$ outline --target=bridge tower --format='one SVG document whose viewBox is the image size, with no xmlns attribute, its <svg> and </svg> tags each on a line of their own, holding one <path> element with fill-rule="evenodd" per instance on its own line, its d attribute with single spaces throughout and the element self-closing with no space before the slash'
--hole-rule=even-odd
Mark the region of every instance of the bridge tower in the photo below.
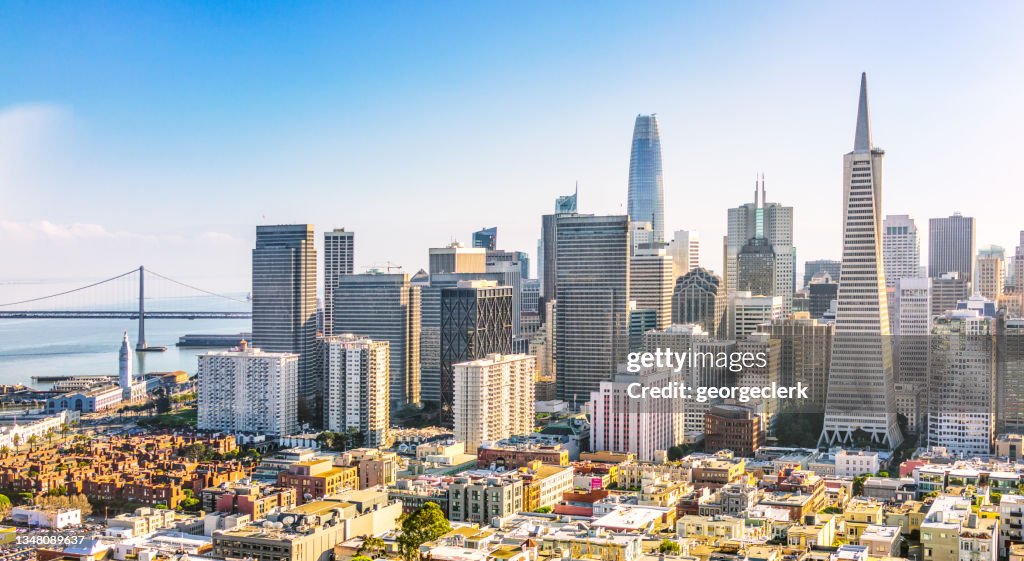
<svg viewBox="0 0 1024 561">
<path fill-rule="evenodd" d="M 139 285 L 138 308 L 138 337 L 136 347 L 136 351 L 143 351 L 147 349 L 147 345 L 145 337 L 145 305 L 144 307 L 145 286 L 144 282 L 145 276 L 144 266 L 140 265 L 138 269 L 139 273 Z"/>
</svg>

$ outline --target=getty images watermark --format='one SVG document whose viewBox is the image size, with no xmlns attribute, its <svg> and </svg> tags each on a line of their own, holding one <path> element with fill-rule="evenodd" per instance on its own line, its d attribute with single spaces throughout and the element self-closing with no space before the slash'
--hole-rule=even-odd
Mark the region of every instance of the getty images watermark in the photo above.
<svg viewBox="0 0 1024 561">
<path fill-rule="evenodd" d="M 808 387 L 799 382 L 794 386 L 779 386 L 775 381 L 765 385 L 723 386 L 691 386 L 679 381 L 661 379 L 653 385 L 640 381 L 630 383 L 627 387 L 627 395 L 634 399 L 686 399 L 703 403 L 713 400 L 733 400 L 744 403 L 754 400 L 771 399 L 808 399 Z M 690 350 L 682 353 L 660 348 L 652 352 L 632 352 L 627 356 L 626 372 L 637 374 L 647 369 L 669 370 L 679 375 L 685 368 L 689 372 L 712 370 L 737 374 L 746 370 L 766 368 L 768 364 L 768 354 L 764 352 L 703 352 Z"/>
</svg>

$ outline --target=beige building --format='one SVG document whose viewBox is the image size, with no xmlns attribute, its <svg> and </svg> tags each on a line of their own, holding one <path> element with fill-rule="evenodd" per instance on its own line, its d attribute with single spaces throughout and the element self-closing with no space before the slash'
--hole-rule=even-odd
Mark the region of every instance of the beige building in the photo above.
<svg viewBox="0 0 1024 561">
<path fill-rule="evenodd" d="M 665 249 L 638 249 L 630 261 L 630 298 L 636 302 L 636 308 L 654 310 L 656 314 L 656 329 L 663 329 L 672 324 L 672 295 L 676 278 L 673 272 L 673 257 L 667 254 Z"/>
<path fill-rule="evenodd" d="M 972 512 L 970 499 L 957 496 L 941 496 L 935 500 L 921 528 L 922 561 L 995 561 L 998 556 L 998 534 L 999 520 L 980 518 L 976 513 Z"/>
<path fill-rule="evenodd" d="M 493 472 L 485 470 L 475 470 L 461 473 L 448 488 L 449 508 L 448 517 L 451 522 L 469 522 L 484 525 L 490 525 L 493 519 L 506 517 L 524 510 L 524 482 L 517 472 Z"/>
<path fill-rule="evenodd" d="M 376 492 L 377 500 L 370 500 L 361 496 L 354 501 L 347 500 L 346 496 L 311 502 L 284 512 L 271 514 L 265 522 L 247 525 L 225 531 L 214 532 L 212 556 L 222 558 L 248 558 L 263 561 L 332 561 L 335 545 L 353 537 L 382 534 L 395 529 L 402 510 L 401 502 L 388 502 L 386 493 Z"/>
<path fill-rule="evenodd" d="M 454 391 L 453 406 L 454 432 L 455 438 L 466 443 L 466 449 L 472 452 L 483 444 L 533 432 L 534 426 L 535 365 L 537 357 L 521 354 L 506 355 L 491 354 L 482 359 L 453 364 Z"/>
<path fill-rule="evenodd" d="M 979 249 L 977 259 L 975 292 L 992 301 L 997 301 L 1003 293 L 1004 285 L 1004 257 L 1005 253 L 1004 248 L 994 245 Z"/>
</svg>

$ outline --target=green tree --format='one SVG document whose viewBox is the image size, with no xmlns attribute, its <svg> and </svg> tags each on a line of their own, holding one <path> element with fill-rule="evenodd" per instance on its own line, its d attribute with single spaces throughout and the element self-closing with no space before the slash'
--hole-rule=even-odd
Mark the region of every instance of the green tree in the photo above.
<svg viewBox="0 0 1024 561">
<path fill-rule="evenodd" d="M 553 509 L 552 508 L 551 506 L 543 506 L 538 508 L 533 512 L 543 514 L 551 513 Z"/>
<path fill-rule="evenodd" d="M 663 539 L 659 546 L 659 553 L 674 554 L 679 554 L 681 551 L 680 545 L 676 542 L 668 539 Z"/>
<path fill-rule="evenodd" d="M 435 540 L 451 531 L 451 526 L 438 504 L 433 502 L 426 502 L 425 504 L 411 513 L 400 518 L 402 533 L 397 540 L 401 554 L 406 561 L 413 561 L 418 558 L 420 546 L 424 543 Z"/>
<path fill-rule="evenodd" d="M 667 451 L 667 457 L 669 461 L 675 461 L 680 460 L 684 456 L 685 452 L 684 447 L 680 446 L 671 446 Z"/>
<path fill-rule="evenodd" d="M 186 498 L 180 501 L 178 507 L 180 510 L 190 512 L 195 512 L 199 510 L 201 504 L 201 500 L 193 497 L 189 497 L 191 498 Z"/>
<path fill-rule="evenodd" d="M 864 489 L 864 484 L 867 478 L 871 476 L 871 474 L 862 474 L 854 477 L 853 481 L 852 490 L 854 496 L 859 496 L 863 495 Z"/>
<path fill-rule="evenodd" d="M 9 497 L 4 494 L 0 494 L 0 519 L 6 518 L 10 513 L 12 509 L 12 503 Z"/>
<path fill-rule="evenodd" d="M 34 434 L 28 437 L 26 443 L 30 446 L 30 451 L 34 451 L 36 446 L 39 441 L 39 436 Z"/>
<path fill-rule="evenodd" d="M 353 561 L 373 561 L 371 558 L 364 555 L 357 555 L 350 560 Z"/>
<path fill-rule="evenodd" d="M 372 537 L 366 537 L 363 542 L 357 550 L 357 555 L 372 559 L 376 559 L 384 556 L 386 545 L 382 538 Z"/>
</svg>

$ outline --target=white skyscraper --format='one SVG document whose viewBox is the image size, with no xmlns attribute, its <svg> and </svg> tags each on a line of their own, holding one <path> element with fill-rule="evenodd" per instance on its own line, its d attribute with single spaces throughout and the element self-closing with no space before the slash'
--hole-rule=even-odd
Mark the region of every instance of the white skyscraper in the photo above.
<svg viewBox="0 0 1024 561">
<path fill-rule="evenodd" d="M 630 299 L 636 302 L 636 309 L 655 310 L 657 318 L 656 324 L 658 329 L 662 329 L 672 324 L 672 295 L 676 280 L 673 276 L 673 258 L 666 254 L 666 249 L 639 249 L 634 255 L 630 263 Z"/>
<path fill-rule="evenodd" d="M 891 288 L 896 286 L 898 280 L 902 278 L 921 276 L 920 267 L 920 241 L 914 220 L 909 215 L 887 215 L 883 223 L 883 260 L 885 272 L 886 286 Z"/>
<path fill-rule="evenodd" d="M 668 252 L 673 260 L 673 278 L 676 279 L 699 267 L 700 253 L 700 243 L 698 231 L 678 230 L 674 232 L 674 238 L 668 245 Z"/>
<path fill-rule="evenodd" d="M 725 250 L 726 286 L 729 293 L 736 291 L 740 285 L 738 259 L 740 252 L 752 239 L 759 238 L 766 240 L 774 253 L 775 261 L 772 273 L 775 279 L 773 296 L 782 297 L 784 312 L 788 315 L 792 310 L 792 300 L 795 289 L 795 249 L 793 245 L 793 207 L 767 202 L 763 177 L 759 186 L 755 184 L 754 201 L 728 210 L 728 231 Z"/>
<path fill-rule="evenodd" d="M 905 416 L 912 431 L 923 427 L 915 426 L 922 418 L 919 413 L 927 406 L 928 374 L 928 357 L 932 327 L 931 279 L 926 277 L 904 277 L 899 279 L 893 292 L 894 304 L 894 319 L 892 317 L 894 350 L 894 380 L 898 387 L 897 413 Z"/>
<path fill-rule="evenodd" d="M 894 448 L 902 442 L 895 408 L 892 354 L 882 252 L 882 160 L 884 151 L 871 145 L 866 76 L 862 74 L 854 150 L 844 156 L 843 255 L 824 424 L 819 445 L 873 445 Z M 868 436 L 864 442 L 857 442 L 858 433 Z"/>
<path fill-rule="evenodd" d="M 975 292 L 993 301 L 997 301 L 1002 296 L 1004 288 L 1005 249 L 999 246 L 993 245 L 979 249 L 977 258 L 976 269 Z"/>
<path fill-rule="evenodd" d="M 327 430 L 337 432 L 360 431 L 364 436 L 364 446 L 376 448 L 390 446 L 389 361 L 389 343 L 385 341 L 375 341 L 358 335 L 342 334 L 324 338 L 324 375 L 326 380 L 325 413 L 324 426 Z"/>
<path fill-rule="evenodd" d="M 298 387 L 299 355 L 292 353 L 272 353 L 249 347 L 244 341 L 242 346 L 234 350 L 207 353 L 198 357 L 198 428 L 202 430 L 249 433 L 282 436 L 293 434 L 298 430 Z"/>
<path fill-rule="evenodd" d="M 646 368 L 637 373 L 619 373 L 610 381 L 601 382 L 597 391 L 591 392 L 590 399 L 593 416 L 590 437 L 590 450 L 636 454 L 639 461 L 654 461 L 656 451 L 663 451 L 683 441 L 684 435 L 683 399 L 661 398 L 639 398 L 630 395 L 630 385 L 639 383 L 643 387 L 663 387 L 672 382 L 682 382 L 684 377 L 670 369 L 656 369 Z"/>
<path fill-rule="evenodd" d="M 929 386 L 933 389 L 929 392 L 927 446 L 944 446 L 952 453 L 970 456 L 984 456 L 990 453 L 995 434 L 996 418 L 996 367 L 995 320 L 981 315 L 975 310 L 954 310 L 935 318 L 931 341 Z"/>
<path fill-rule="evenodd" d="M 454 384 L 453 413 L 455 439 L 466 442 L 466 450 L 476 450 L 481 444 L 532 433 L 534 426 L 534 401 L 535 357 L 522 354 L 509 355 L 491 354 L 482 359 L 453 364 Z"/>
<path fill-rule="evenodd" d="M 341 228 L 324 233 L 324 285 L 323 289 L 324 299 L 324 335 L 333 335 L 333 297 L 334 291 L 338 284 L 340 276 L 354 274 L 354 233 Z"/>
</svg>

